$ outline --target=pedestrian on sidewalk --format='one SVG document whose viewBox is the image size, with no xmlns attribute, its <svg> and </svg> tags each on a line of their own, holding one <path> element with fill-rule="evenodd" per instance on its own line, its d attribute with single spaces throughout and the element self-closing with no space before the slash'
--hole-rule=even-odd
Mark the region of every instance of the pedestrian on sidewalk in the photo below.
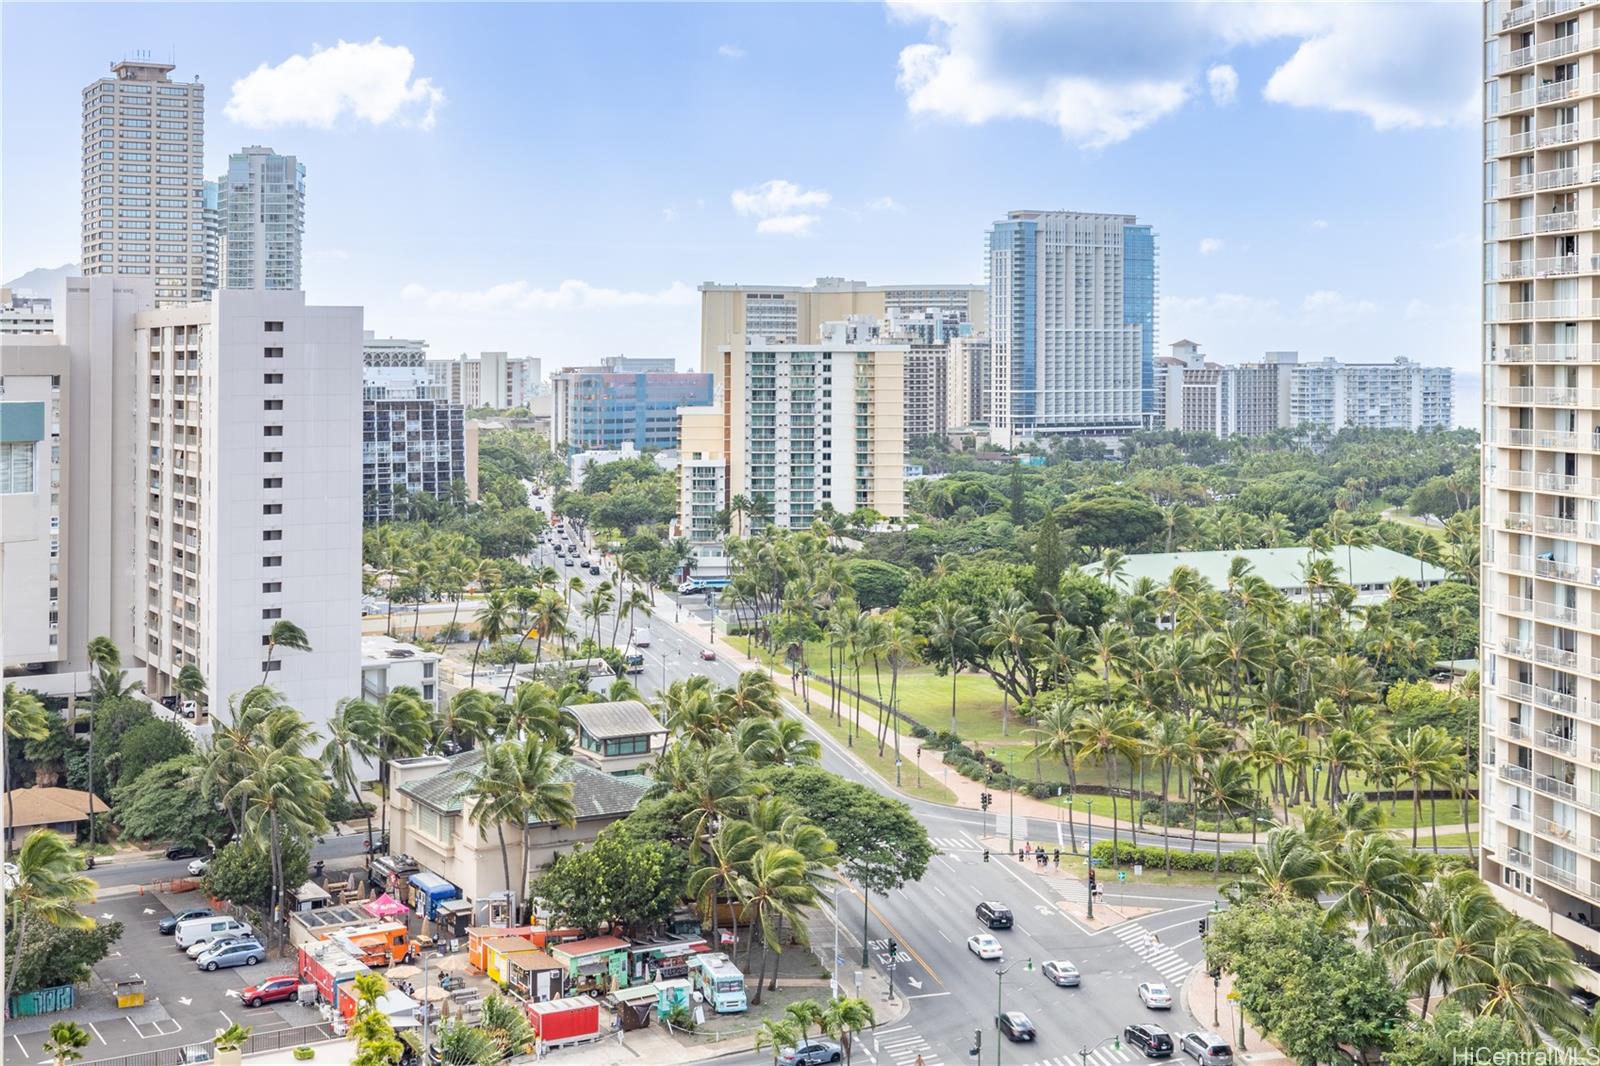
<svg viewBox="0 0 1600 1066">
<path fill-rule="evenodd" d="M 1061 857 L 1061 852 L 1059 846 L 1053 850 L 1053 861 L 1055 868 L 1059 869 Z"/>
</svg>

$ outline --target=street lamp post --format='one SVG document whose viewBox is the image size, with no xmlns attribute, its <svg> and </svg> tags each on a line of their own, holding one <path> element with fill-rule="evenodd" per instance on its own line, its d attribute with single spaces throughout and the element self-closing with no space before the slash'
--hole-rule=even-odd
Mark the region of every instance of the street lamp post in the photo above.
<svg viewBox="0 0 1600 1066">
<path fill-rule="evenodd" d="M 421 987 L 425 998 L 422 1006 L 421 1041 L 424 1056 L 428 1056 L 428 1038 L 429 1016 L 431 1008 L 430 1003 L 426 998 L 428 985 L 427 983 L 428 963 L 434 953 L 424 952 L 421 956 Z"/>
<path fill-rule="evenodd" d="M 1082 1066 L 1088 1066 L 1088 1060 L 1091 1053 L 1109 1042 L 1113 1045 L 1113 1049 L 1120 1051 L 1120 1037 L 1115 1035 L 1103 1039 L 1091 1046 L 1082 1046 L 1078 1052 Z"/>
<path fill-rule="evenodd" d="M 840 994 L 840 987 L 838 973 L 839 964 L 842 957 L 840 950 L 840 934 L 841 926 L 839 893 L 845 886 L 841 883 L 836 885 L 833 895 L 833 912 L 835 930 L 833 964 L 831 974 L 831 990 L 834 998 L 838 998 Z"/>
<path fill-rule="evenodd" d="M 1014 849 L 1015 809 L 1016 787 L 1014 768 L 1015 751 L 1008 753 L 1008 776 L 1010 776 L 1010 793 L 1008 823 L 1008 853 Z"/>
<path fill-rule="evenodd" d="M 995 1043 L 996 1048 L 995 1061 L 996 1066 L 1000 1066 L 1003 1053 L 1004 1038 L 1001 1028 L 1001 1019 L 1004 1013 L 1003 1006 L 1003 991 L 1004 979 L 1008 972 L 1019 964 L 1023 966 L 1025 972 L 1031 972 L 1033 968 L 1033 960 L 1030 956 L 997 970 L 997 1009 L 995 1021 L 996 1038 Z"/>
</svg>

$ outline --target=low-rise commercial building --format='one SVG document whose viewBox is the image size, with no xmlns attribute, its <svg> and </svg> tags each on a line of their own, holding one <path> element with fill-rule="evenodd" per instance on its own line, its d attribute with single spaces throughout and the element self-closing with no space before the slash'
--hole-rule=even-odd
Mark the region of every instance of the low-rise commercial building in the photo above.
<svg viewBox="0 0 1600 1066">
<path fill-rule="evenodd" d="M 642 702 L 635 700 L 568 705 L 561 708 L 561 715 L 571 723 L 575 736 L 574 753 L 608 773 L 616 775 L 636 774 L 664 750 L 668 742 L 668 731 Z"/>
<path fill-rule="evenodd" d="M 376 704 L 380 704 L 389 693 L 402 686 L 408 686 L 417 690 L 427 705 L 436 713 L 440 707 L 441 698 L 439 672 L 440 655 L 386 635 L 365 634 L 361 639 L 361 698 Z"/>
<path fill-rule="evenodd" d="M 1306 547 L 1135 554 L 1124 557 L 1114 584 L 1127 591 L 1145 577 L 1163 585 L 1178 566 L 1190 568 L 1215 589 L 1227 588 L 1230 568 L 1237 557 L 1250 564 L 1250 572 L 1290 599 L 1303 603 L 1311 597 L 1304 573 L 1313 551 Z M 1325 556 L 1334 566 L 1336 580 L 1355 587 L 1359 602 L 1372 602 L 1386 598 L 1393 583 L 1402 577 L 1424 590 L 1449 580 L 1449 573 L 1441 568 L 1381 546 L 1347 548 L 1340 545 Z M 1085 572 L 1099 573 L 1099 562 L 1088 565 Z"/>
<path fill-rule="evenodd" d="M 597 367 L 567 368 L 551 375 L 552 405 L 551 446 L 573 450 L 613 450 L 626 446 L 639 450 L 673 449 L 679 446 L 677 408 L 709 404 L 713 395 L 713 381 L 710 373 L 679 373 L 671 371 L 622 369 L 631 363 L 619 360 Z"/>
</svg>

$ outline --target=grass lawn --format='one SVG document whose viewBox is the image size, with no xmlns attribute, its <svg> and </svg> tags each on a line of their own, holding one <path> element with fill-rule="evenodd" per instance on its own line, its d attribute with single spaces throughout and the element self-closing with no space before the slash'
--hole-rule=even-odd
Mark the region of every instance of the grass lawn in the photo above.
<svg viewBox="0 0 1600 1066">
<path fill-rule="evenodd" d="M 1174 870 L 1169 876 L 1159 865 L 1145 865 L 1141 875 L 1135 875 L 1130 867 L 1123 867 L 1129 874 L 1127 882 L 1117 882 L 1114 874 L 1107 878 L 1105 868 L 1101 868 L 1101 885 L 1106 891 L 1106 901 L 1115 906 L 1121 893 L 1141 894 L 1150 886 L 1221 887 L 1238 879 L 1238 875 L 1225 872 L 1214 876 L 1210 872 Z M 1072 856 L 1064 851 L 1060 871 L 1081 880 L 1086 878 L 1087 856 Z M 1055 840 L 1034 843 L 1055 849 Z M 1174 855 L 1180 850 L 1174 837 Z M 1147 905 L 1144 901 L 1130 900 L 1134 904 Z M 1141 835 L 1141 846 L 1150 843 Z M 1160 846 L 1160 837 L 1154 839 L 1154 846 Z M 1016 863 L 1015 854 L 1006 857 Z M 1096 840 L 1101 839 L 1098 830 Z"/>
<path fill-rule="evenodd" d="M 1384 828 L 1399 829 L 1410 829 L 1415 821 L 1413 806 L 1409 799 L 1402 797 L 1396 805 L 1386 800 L 1380 804 Z M 1437 824 L 1444 826 L 1460 826 L 1462 817 L 1460 800 L 1437 800 Z M 1421 806 L 1421 819 L 1415 823 L 1424 829 L 1434 824 L 1428 800 L 1424 800 Z M 1478 801 L 1474 798 L 1468 801 L 1467 812 L 1470 821 L 1475 824 L 1478 819 Z M 1308 805 L 1302 805 L 1291 809 L 1302 819 L 1311 811 Z"/>
<path fill-rule="evenodd" d="M 1467 833 L 1462 832 L 1458 833 L 1444 833 L 1439 835 L 1438 844 L 1440 848 L 1478 846 L 1481 842 L 1477 833 L 1471 834 L 1470 841 Z M 1419 850 L 1431 850 L 1433 844 L 1432 837 L 1422 835 L 1419 839 Z"/>
<path fill-rule="evenodd" d="M 901 791 L 917 798 L 945 804 L 955 804 L 955 794 L 925 774 L 920 774 L 915 765 L 915 739 L 902 734 L 902 778 Z M 879 758 L 872 728 L 863 714 L 862 733 L 848 750 L 892 786 L 895 779 L 895 755 L 891 740 L 885 747 L 883 756 Z M 848 722 L 835 723 L 826 712 L 826 704 L 818 702 L 814 692 L 812 703 L 813 716 L 810 720 L 843 744 L 847 744 L 852 725 Z M 785 686 L 785 696 L 798 708 L 803 708 L 803 702 L 789 693 Z"/>
</svg>

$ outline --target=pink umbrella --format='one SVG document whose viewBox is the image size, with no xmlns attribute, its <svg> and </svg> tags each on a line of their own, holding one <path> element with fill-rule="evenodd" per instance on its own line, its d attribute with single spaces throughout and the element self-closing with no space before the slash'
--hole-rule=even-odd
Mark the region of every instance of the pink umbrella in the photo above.
<svg viewBox="0 0 1600 1066">
<path fill-rule="evenodd" d="M 384 918 L 409 913 L 409 908 L 395 899 L 388 892 L 363 904 L 363 908 L 376 917 Z"/>
</svg>

